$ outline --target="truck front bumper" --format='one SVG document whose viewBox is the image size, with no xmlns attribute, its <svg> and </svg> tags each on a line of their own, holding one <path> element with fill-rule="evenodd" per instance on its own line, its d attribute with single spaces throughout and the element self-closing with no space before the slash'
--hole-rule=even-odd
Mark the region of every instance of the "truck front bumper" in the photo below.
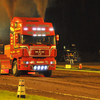
<svg viewBox="0 0 100 100">
<path fill-rule="evenodd" d="M 38 59 L 32 58 L 23 58 L 19 60 L 18 70 L 22 70 L 31 71 L 42 71 L 51 70 L 55 70 L 56 68 L 56 60 L 53 58 L 42 58 L 44 59 L 36 58 Z"/>
</svg>

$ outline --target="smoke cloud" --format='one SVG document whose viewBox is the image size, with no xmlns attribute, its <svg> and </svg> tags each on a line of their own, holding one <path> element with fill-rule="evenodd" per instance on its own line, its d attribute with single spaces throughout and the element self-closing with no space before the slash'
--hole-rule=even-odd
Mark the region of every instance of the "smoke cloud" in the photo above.
<svg viewBox="0 0 100 100">
<path fill-rule="evenodd" d="M 3 3 L 5 7 L 7 12 L 11 22 L 12 19 L 14 14 L 15 5 L 17 1 L 18 0 L 3 0 Z"/>
<path fill-rule="evenodd" d="M 3 41 L 7 41 L 5 40 L 9 41 L 10 37 L 9 36 L 10 30 L 9 26 L 10 28 L 10 22 L 14 16 L 19 17 L 40 17 L 40 16 L 44 18 L 45 14 L 45 12 L 47 5 L 48 1 L 55 1 L 53 0 L 0 0 L 0 13 L 1 11 L 0 18 L 0 44 L 2 40 Z M 50 4 L 52 5 L 51 2 Z"/>
<path fill-rule="evenodd" d="M 34 5 L 31 0 L 26 0 L 28 1 L 24 0 L 3 0 L 3 4 L 6 9 L 6 10 L 8 14 L 9 19 L 10 17 L 10 21 L 13 19 L 15 11 L 15 6 L 17 2 L 17 4 L 20 3 L 22 4 L 18 7 L 20 8 L 17 7 L 18 10 L 19 8 L 23 9 L 18 12 L 21 13 L 19 12 L 23 13 L 18 16 L 20 16 L 24 14 L 25 16 L 25 10 L 26 8 L 26 13 L 29 13 L 26 15 L 30 16 L 30 14 L 29 14 L 32 10 L 32 8 L 34 9 L 34 10 L 33 14 L 36 10 L 36 9 L 37 8 L 38 14 L 42 17 L 44 18 L 45 17 L 45 13 L 48 1 L 49 0 L 34 0 L 35 5 L 36 3 L 36 8 L 34 7 L 33 7 L 31 8 L 30 6 L 33 4 Z"/>
<path fill-rule="evenodd" d="M 34 2 L 37 6 L 37 9 L 39 14 L 43 19 L 45 17 L 45 13 L 48 1 L 49 0 L 34 0 Z"/>
<path fill-rule="evenodd" d="M 23 17 L 38 17 L 38 15 L 35 3 L 33 3 L 33 0 L 17 0 L 17 3 L 16 4 L 14 16 Z"/>
</svg>

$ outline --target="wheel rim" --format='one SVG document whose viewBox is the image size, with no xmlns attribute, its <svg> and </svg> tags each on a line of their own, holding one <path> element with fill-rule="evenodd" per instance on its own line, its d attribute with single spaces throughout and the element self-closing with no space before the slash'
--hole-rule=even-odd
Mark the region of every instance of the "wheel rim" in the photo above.
<svg viewBox="0 0 100 100">
<path fill-rule="evenodd" d="M 16 72 L 16 64 L 14 64 L 13 69 L 13 74 L 17 73 Z"/>
</svg>

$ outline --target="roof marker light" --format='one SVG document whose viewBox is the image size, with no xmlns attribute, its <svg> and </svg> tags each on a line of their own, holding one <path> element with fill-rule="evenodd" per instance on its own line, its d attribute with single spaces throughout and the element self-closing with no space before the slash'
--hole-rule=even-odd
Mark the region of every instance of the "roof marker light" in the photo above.
<svg viewBox="0 0 100 100">
<path fill-rule="evenodd" d="M 38 31 L 42 30 L 40 29 L 42 28 L 37 28 Z"/>
<path fill-rule="evenodd" d="M 37 30 L 35 29 L 37 28 L 32 28 L 33 31 Z"/>
<path fill-rule="evenodd" d="M 26 26 L 24 29 L 25 31 L 29 29 L 27 28 Z"/>
<path fill-rule="evenodd" d="M 40 30 L 44 31 L 47 29 L 43 28 Z"/>
<path fill-rule="evenodd" d="M 54 29 L 53 28 L 49 28 L 49 31 L 53 31 Z"/>
<path fill-rule="evenodd" d="M 42 34 L 42 36 L 47 36 L 44 34 Z"/>
<path fill-rule="evenodd" d="M 38 36 L 35 34 L 33 34 L 33 36 Z"/>
</svg>

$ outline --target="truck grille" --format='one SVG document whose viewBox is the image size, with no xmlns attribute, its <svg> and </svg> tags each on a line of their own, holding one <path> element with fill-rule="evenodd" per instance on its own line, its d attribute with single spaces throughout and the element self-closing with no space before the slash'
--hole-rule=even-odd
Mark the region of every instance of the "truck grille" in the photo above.
<svg viewBox="0 0 100 100">
<path fill-rule="evenodd" d="M 49 56 L 50 52 L 49 54 L 49 50 L 43 50 L 39 49 L 41 50 L 31 50 L 31 51 L 30 55 L 33 56 L 38 57 L 39 56 L 43 56 L 41 57 L 45 56 Z"/>
</svg>

